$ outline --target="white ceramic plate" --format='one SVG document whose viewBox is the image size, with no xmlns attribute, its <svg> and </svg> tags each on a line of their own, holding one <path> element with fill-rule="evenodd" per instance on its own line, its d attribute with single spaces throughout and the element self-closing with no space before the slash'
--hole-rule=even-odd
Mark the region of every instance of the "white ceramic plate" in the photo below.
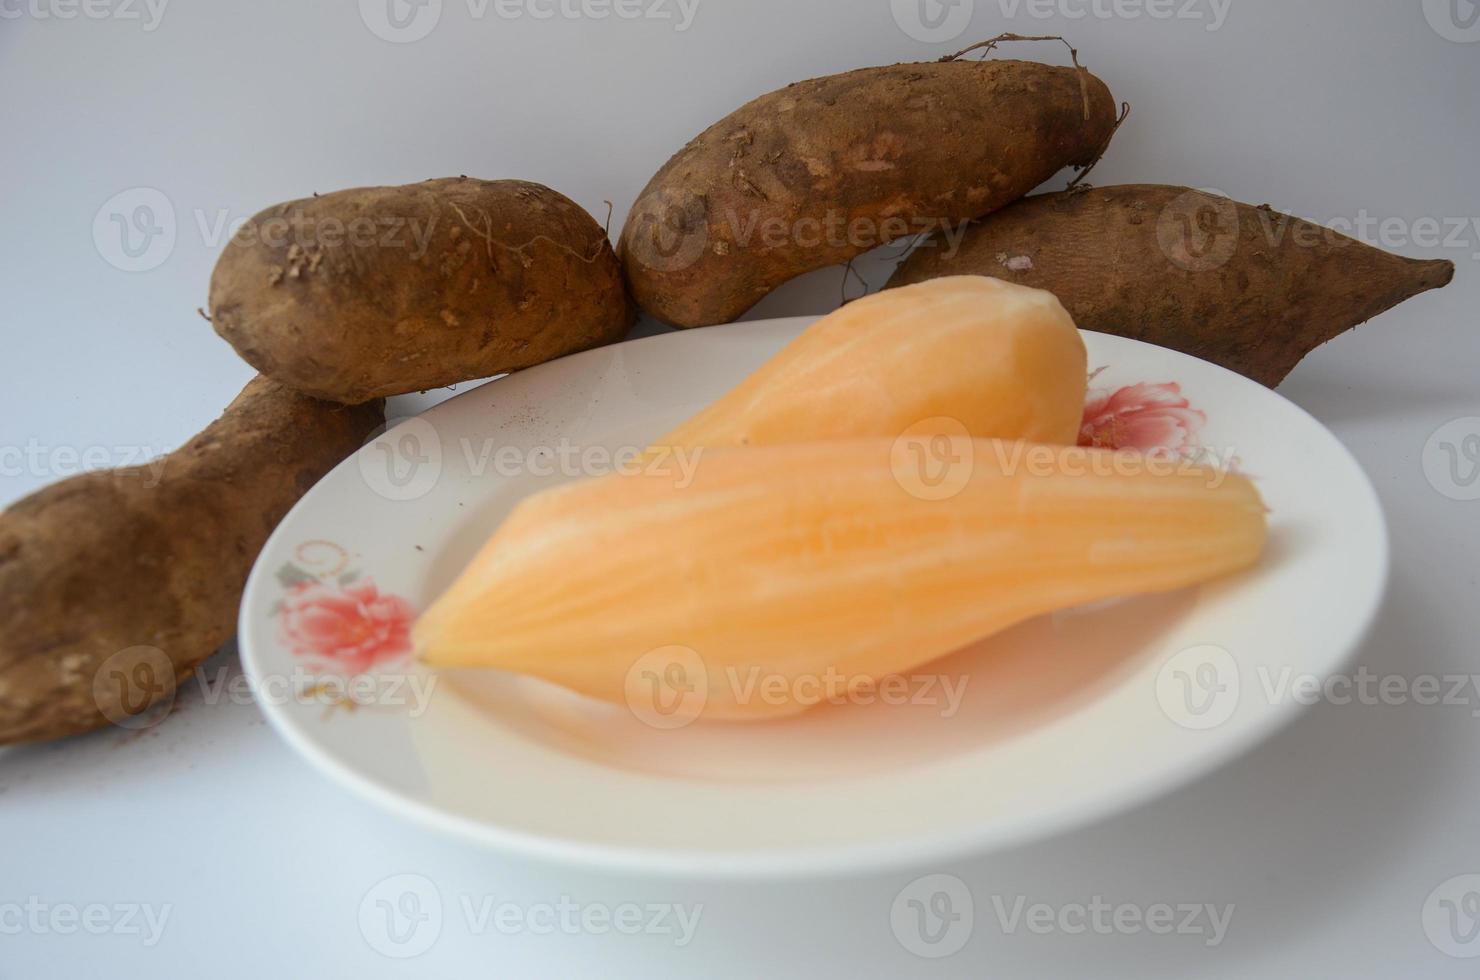
<svg viewBox="0 0 1480 980">
<path fill-rule="evenodd" d="M 1042 617 L 930 666 L 916 680 L 867 704 L 825 705 L 795 719 L 756 726 L 698 723 L 672 732 L 649 727 L 624 708 L 595 703 L 530 679 L 488 672 L 430 672 L 409 662 L 404 635 L 410 618 L 433 601 L 521 496 L 575 475 L 607 468 L 602 452 L 642 446 L 730 388 L 811 322 L 800 317 L 676 333 L 586 352 L 470 390 L 377 438 L 308 493 L 274 534 L 247 583 L 240 624 L 242 659 L 268 718 L 294 748 L 334 778 L 404 816 L 494 848 L 627 872 L 768 877 L 871 871 L 1020 843 L 1128 808 L 1212 769 L 1266 736 L 1297 711 L 1298 678 L 1339 672 L 1371 622 L 1385 585 L 1388 541 L 1376 496 L 1355 461 L 1328 431 L 1300 409 L 1251 381 L 1190 357 L 1117 337 L 1086 333 L 1097 390 L 1115 395 L 1116 430 L 1228 456 L 1256 480 L 1271 511 L 1271 547 L 1257 570 L 1209 586 Z M 330 682 L 355 676 L 354 690 Z"/>
</svg>

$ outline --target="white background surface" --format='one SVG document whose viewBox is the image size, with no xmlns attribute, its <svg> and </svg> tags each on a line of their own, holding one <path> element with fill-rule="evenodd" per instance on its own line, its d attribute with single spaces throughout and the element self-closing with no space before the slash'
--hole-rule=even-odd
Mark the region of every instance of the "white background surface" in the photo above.
<svg viewBox="0 0 1480 980">
<path fill-rule="evenodd" d="M 1424 477 L 1426 442 L 1442 423 L 1480 413 L 1480 226 L 1431 247 L 1401 237 L 1480 215 L 1475 179 L 1480 52 L 1438 2 L 1234 0 L 1218 15 L 1209 0 L 1176 0 L 1171 19 L 1113 0 L 1036 3 L 980 0 L 957 40 L 926 45 L 899 29 L 888 0 L 700 0 L 686 31 L 674 0 L 665 19 L 473 16 L 466 0 L 445 0 L 436 28 L 413 44 L 377 38 L 351 0 L 170 1 L 156 24 L 144 4 L 95 0 L 66 21 L 67 0 L 0 0 L 0 171 L 4 222 L 0 240 L 0 447 L 39 447 L 42 464 L 4 467 L 0 504 L 69 472 L 66 448 L 123 457 L 172 449 L 216 414 L 251 373 L 196 315 L 219 247 L 216 224 L 318 190 L 463 173 L 545 181 L 604 218 L 608 198 L 619 220 L 650 174 L 688 138 L 747 99 L 792 80 L 869 64 L 935 57 L 1000 32 L 1068 33 L 1086 64 L 1136 107 L 1094 182 L 1156 181 L 1210 187 L 1324 222 L 1390 219 L 1388 241 L 1407 255 L 1453 258 L 1458 279 L 1318 351 L 1281 388 L 1351 446 L 1381 493 L 1393 531 L 1394 581 L 1382 615 L 1358 662 L 1380 676 L 1480 675 L 1480 604 L 1475 601 L 1480 502 L 1448 499 Z M 156 729 L 0 753 L 0 978 L 108 976 L 804 976 L 1473 976 L 1476 964 L 1444 955 L 1425 935 L 1426 899 L 1447 880 L 1480 870 L 1480 692 L 1468 688 L 1460 704 L 1321 705 L 1258 751 L 1192 788 L 1101 826 L 1018 851 L 858 881 L 778 886 L 618 880 L 483 855 L 393 820 L 328 784 L 288 752 L 249 704 L 207 703 L 192 684 L 181 711 Z M 698 931 L 686 947 L 667 935 L 479 933 L 460 905 L 557 902 L 703 904 Z M 1228 937 L 1212 949 L 1202 935 L 1007 933 L 992 898 L 1006 902 L 1234 905 Z M 971 938 L 954 958 L 928 962 L 907 952 L 890 931 L 890 902 L 918 873 L 953 873 L 969 883 L 977 904 Z M 377 882 L 399 872 L 426 876 L 444 899 L 441 933 L 422 958 L 400 962 L 378 954 L 356 925 L 363 898 Z M 143 186 L 161 191 L 175 214 L 176 241 L 147 272 L 125 273 L 107 262 L 92 233 L 95 214 L 114 195 Z M 97 936 L 17 924 L 11 906 L 147 905 L 171 910 L 158 943 L 117 928 Z M 782 289 L 751 316 L 825 311 L 836 303 L 841 275 L 832 270 Z M 1042 44 L 1017 55 L 1060 61 L 1060 51 Z"/>
</svg>

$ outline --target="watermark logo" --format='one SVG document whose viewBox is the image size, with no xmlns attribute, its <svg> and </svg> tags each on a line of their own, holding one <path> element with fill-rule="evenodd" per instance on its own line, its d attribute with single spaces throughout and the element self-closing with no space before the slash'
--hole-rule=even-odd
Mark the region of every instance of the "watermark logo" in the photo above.
<svg viewBox="0 0 1480 980">
<path fill-rule="evenodd" d="M 959 38 L 971 24 L 974 12 L 974 0 L 890 0 L 891 12 L 898 27 L 910 38 L 925 43 L 941 43 Z"/>
<path fill-rule="evenodd" d="M 1452 500 L 1469 501 L 1480 499 L 1480 417 L 1464 417 L 1445 423 L 1430 436 L 1424 448 L 1422 462 L 1424 473 L 1429 483 L 1437 492 Z"/>
<path fill-rule="evenodd" d="M 1475 0 L 1423 0 L 1424 15 L 1434 31 L 1446 40 L 1461 43 L 1480 43 L 1480 3 Z"/>
<path fill-rule="evenodd" d="M 120 192 L 107 200 L 96 212 L 92 226 L 94 244 L 101 257 L 113 267 L 126 272 L 144 272 L 157 268 L 167 260 L 174 251 L 177 233 L 176 215 L 172 202 L 162 191 L 147 187 L 135 187 Z"/>
<path fill-rule="evenodd" d="M 435 29 L 441 18 L 443 0 L 359 0 L 359 10 L 362 21 L 373 34 L 383 40 L 393 43 L 410 43 L 423 39 Z"/>
<path fill-rule="evenodd" d="M 1480 719 L 1480 674 L 1460 673 L 1379 674 L 1362 665 L 1356 671 L 1321 674 L 1297 671 L 1293 666 L 1260 664 L 1250 672 L 1242 671 L 1232 656 L 1221 647 L 1206 645 L 1183 650 L 1166 661 L 1156 678 L 1156 696 L 1165 714 L 1179 725 L 1194 730 L 1211 729 L 1228 721 L 1242 701 L 1252 699 L 1271 706 L 1394 707 L 1428 707 L 1463 710 Z"/>
<path fill-rule="evenodd" d="M 709 691 L 708 671 L 701 657 L 691 648 L 679 645 L 672 645 L 650 651 L 636 660 L 626 674 L 624 690 L 626 703 L 635 717 L 648 726 L 663 730 L 672 730 L 688 726 L 701 715 L 708 699 Z"/>
<path fill-rule="evenodd" d="M 1480 217 L 1465 215 L 1424 215 L 1412 218 L 1396 216 L 1379 217 L 1364 208 L 1351 215 L 1337 215 L 1324 220 L 1300 219 L 1284 209 L 1269 205 L 1243 208 L 1216 190 L 1187 191 L 1164 206 L 1158 217 L 1157 234 L 1160 247 L 1174 265 L 1190 272 L 1203 272 L 1222 267 L 1242 248 L 1275 251 L 1293 249 L 1341 250 L 1359 243 L 1395 252 L 1408 249 L 1447 250 L 1472 260 L 1480 260 Z M 1433 262 L 1424 274 L 1438 287 L 1443 275 Z"/>
<path fill-rule="evenodd" d="M 671 191 L 659 191 L 644 197 L 633 208 L 634 221 L 632 234 L 627 240 L 627 252 L 631 259 L 656 272 L 668 273 L 684 271 L 702 258 L 709 245 L 709 225 L 705 202 L 699 197 Z"/>
<path fill-rule="evenodd" d="M 951 956 L 960 951 L 970 939 L 974 926 L 974 902 L 969 886 L 960 878 L 946 874 L 933 874 L 918 878 L 908 884 L 895 896 L 890 909 L 891 928 L 896 939 L 905 950 L 921 958 L 939 959 Z"/>
<path fill-rule="evenodd" d="M 1212 271 L 1225 265 L 1237 251 L 1240 234 L 1240 224 L 1237 204 L 1217 190 L 1194 190 L 1180 195 L 1164 207 L 1158 218 L 1156 232 L 1159 246 L 1166 257 L 1178 268 L 1192 272 Z"/>
<path fill-rule="evenodd" d="M 1403 707 L 1407 706 L 1461 708 L 1480 718 L 1480 675 L 1464 673 L 1379 674 L 1362 665 L 1353 673 L 1340 672 L 1321 675 L 1297 671 L 1293 666 L 1260 664 L 1253 671 L 1258 683 L 1239 689 L 1244 676 L 1216 647 L 1201 647 L 1187 652 L 1186 660 L 1170 664 L 1158 680 L 1166 686 L 1157 693 L 1171 716 L 1194 727 L 1210 727 L 1226 719 L 1225 709 L 1243 697 L 1258 696 L 1267 705 Z"/>
<path fill-rule="evenodd" d="M 1223 724 L 1232 717 L 1239 703 L 1241 682 L 1238 664 L 1228 651 L 1215 645 L 1199 645 L 1181 651 L 1168 658 L 1158 673 L 1156 681 L 1156 697 L 1164 713 L 1178 725 L 1191 730 L 1208 730 Z"/>
<path fill-rule="evenodd" d="M 358 920 L 361 933 L 368 945 L 384 956 L 400 959 L 416 957 L 428 951 L 440 937 L 443 923 L 442 897 L 434 882 L 420 874 L 398 874 L 386 878 L 372 886 L 360 900 Z"/>
<path fill-rule="evenodd" d="M 110 656 L 100 664 L 93 677 L 93 698 L 100 712 L 114 725 L 128 730 L 140 730 L 151 727 L 168 715 L 176 697 L 176 677 L 174 664 L 162 650 L 154 646 L 141 645 L 124 649 Z"/>
<path fill-rule="evenodd" d="M 477 440 L 464 436 L 445 441 L 426 417 L 389 422 L 367 442 L 355 459 L 364 480 L 373 492 L 392 501 L 421 499 L 437 485 L 450 461 L 454 469 L 479 480 L 491 476 L 506 478 L 530 477 L 575 479 L 615 474 L 670 479 L 675 489 L 687 489 L 696 479 L 704 451 L 702 447 L 626 445 L 614 448 L 599 444 L 582 445 L 565 438 L 545 444 L 520 446 L 504 444 L 492 437 Z M 4 447 L 0 447 L 0 461 L 4 460 Z"/>
<path fill-rule="evenodd" d="M 1432 891 L 1425 901 L 1422 911 L 1422 924 L 1424 932 L 1432 945 L 1447 956 L 1459 959 L 1480 957 L 1480 874 L 1473 873 L 1456 876 L 1442 883 Z"/>
<path fill-rule="evenodd" d="M 738 707 L 763 706 L 777 714 L 818 705 L 908 705 L 938 708 L 941 718 L 954 718 L 963 706 L 969 675 L 885 674 L 850 674 L 830 666 L 820 672 L 786 673 L 753 666 L 726 665 L 722 670 L 710 670 L 691 647 L 671 646 L 649 652 L 635 662 L 625 678 L 625 698 L 637 719 L 657 729 L 681 728 L 695 721 L 712 703 Z"/>
<path fill-rule="evenodd" d="M 955 418 L 936 417 L 918 422 L 907 429 L 892 443 L 890 457 L 891 469 L 896 481 L 907 493 L 921 500 L 938 501 L 949 499 L 959 494 L 969 484 L 975 465 L 975 445 L 965 425 Z"/>
<path fill-rule="evenodd" d="M 679 272 L 697 262 L 708 250 L 720 258 L 743 250 L 763 253 L 824 251 L 836 261 L 906 238 L 921 248 L 940 249 L 942 260 L 958 255 L 970 222 L 945 217 L 892 215 L 880 219 L 835 208 L 797 217 L 777 215 L 765 206 L 745 209 L 725 208 L 711 215 L 706 200 L 680 190 L 650 194 L 634 207 L 628 224 L 636 230 L 627 241 L 628 254 L 647 267 L 662 272 Z M 868 147 L 871 158 L 855 164 L 861 170 L 892 169 L 904 146 L 895 137 L 881 136 Z M 765 194 L 747 175 L 741 163 L 751 151 L 753 135 L 743 130 L 731 136 L 734 180 L 760 198 Z"/>
<path fill-rule="evenodd" d="M 254 217 L 235 213 L 233 208 L 190 207 L 177 209 L 167 194 L 151 187 L 133 187 L 115 194 L 96 211 L 92 225 L 94 246 L 106 262 L 125 272 L 146 272 L 159 267 L 171 257 L 182 236 L 208 249 L 218 249 L 228 244 L 242 248 L 261 246 L 284 253 L 278 260 L 281 266 L 269 279 L 269 284 L 311 276 L 337 249 L 403 249 L 416 262 L 427 254 L 438 222 L 435 217 L 424 220 L 396 214 L 360 214 L 348 220 L 332 214 L 314 214 L 301 207 Z"/>
<path fill-rule="evenodd" d="M 443 453 L 441 438 L 433 425 L 424 418 L 415 417 L 399 423 L 388 423 L 384 431 L 371 438 L 356 456 L 357 465 L 365 482 L 375 493 L 391 501 L 412 501 L 425 496 L 436 486 L 442 473 Z"/>
<path fill-rule="evenodd" d="M 446 925 L 461 926 L 471 936 L 512 936 L 643 935 L 667 937 L 678 948 L 689 946 L 695 936 L 703 914 L 703 904 L 649 903 L 624 902 L 615 905 L 577 902 L 565 894 L 553 902 L 520 903 L 500 900 L 493 894 L 458 893 L 444 906 L 441 890 L 432 880 L 420 874 L 404 873 L 385 878 L 366 891 L 359 904 L 359 929 L 367 944 L 378 953 L 394 959 L 410 959 L 421 955 L 438 943 Z"/>
<path fill-rule="evenodd" d="M 328 713 L 341 710 L 392 709 L 408 718 L 419 718 L 429 710 L 439 679 L 436 673 L 382 671 L 346 673 L 307 668 L 296 664 L 288 673 L 268 673 L 254 679 L 224 666 L 211 671 L 197 670 L 193 677 L 203 703 L 210 705 L 225 703 L 242 706 L 295 704 L 321 707 Z M 290 627 L 295 633 L 303 630 L 301 612 Z"/>
<path fill-rule="evenodd" d="M 970 482 L 978 463 L 1007 478 L 1051 479 L 1063 476 L 1078 477 L 1089 475 L 1129 477 L 1147 475 L 1196 479 L 1211 490 L 1222 486 L 1237 465 L 1237 450 L 1202 447 L 1187 452 L 1086 449 L 1016 441 L 972 439 L 963 423 L 950 417 L 935 417 L 911 425 L 890 446 L 891 473 L 903 490 L 920 499 L 935 501 L 950 499 L 963 491 Z"/>
</svg>

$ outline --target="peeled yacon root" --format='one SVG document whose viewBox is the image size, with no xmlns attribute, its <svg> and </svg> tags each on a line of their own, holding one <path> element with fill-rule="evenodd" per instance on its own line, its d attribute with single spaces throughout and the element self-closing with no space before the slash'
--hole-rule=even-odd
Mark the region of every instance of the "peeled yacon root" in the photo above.
<svg viewBox="0 0 1480 980">
<path fill-rule="evenodd" d="M 213 328 L 257 371 L 308 395 L 350 404 L 513 371 L 622 338 L 635 320 L 617 259 L 602 227 L 575 202 L 540 184 L 514 180 L 486 181 L 462 176 L 401 186 L 350 189 L 278 205 L 257 214 L 231 239 L 212 273 L 209 302 Z"/>
<path fill-rule="evenodd" d="M 873 436 L 897 436 L 914 426 L 940 422 L 943 434 L 1074 444 L 1082 420 L 1087 382 L 1087 354 L 1075 324 L 1052 294 L 980 276 L 958 276 L 864 297 L 819 320 L 729 393 L 654 444 L 662 447 L 713 448 Z"/>
<path fill-rule="evenodd" d="M 633 297 L 642 309 L 673 326 L 691 327 L 731 322 L 780 285 L 806 272 L 842 263 L 895 239 L 956 225 L 1019 199 L 1067 166 L 1086 167 L 1098 159 L 1116 130 L 1116 103 L 1105 84 L 1086 70 L 1021 61 L 957 61 L 871 67 L 796 83 L 753 100 L 716 123 L 682 148 L 649 182 L 628 216 L 618 245 Z"/>
<path fill-rule="evenodd" d="M 1179 186 L 1129 185 L 1034 196 L 973 224 L 956 249 L 939 237 L 925 243 L 899 266 L 888 287 L 906 286 L 939 277 L 969 273 L 995 276 L 1055 293 L 1081 328 L 1129 337 L 1197 356 L 1274 387 L 1314 348 L 1419 293 L 1449 284 L 1455 271 L 1452 262 L 1398 257 L 1308 221 Z"/>
<path fill-rule="evenodd" d="M 245 578 L 267 538 L 292 505 L 336 464 L 357 450 L 384 420 L 380 402 L 349 408 L 314 400 L 261 377 L 253 380 L 217 420 L 175 453 L 146 466 L 86 473 L 43 489 L 0 512 L 0 701 L 0 745 L 54 738 L 133 720 L 173 698 L 176 684 L 233 635 Z"/>
<path fill-rule="evenodd" d="M 1116 596 L 1176 589 L 1248 567 L 1258 559 L 1265 539 L 1265 517 L 1259 494 L 1245 477 L 1126 452 L 986 440 L 928 439 L 909 445 L 873 439 L 704 452 L 688 486 L 657 470 L 568 484 L 525 499 L 413 631 L 420 657 L 441 667 L 488 667 L 534 675 L 590 696 L 638 708 L 655 678 L 677 691 L 698 691 L 696 718 L 754 720 L 799 713 L 824 695 L 813 680 L 841 674 L 850 684 L 905 672 L 1027 618 L 1059 608 Z M 936 453 L 928 479 L 915 450 Z"/>
</svg>

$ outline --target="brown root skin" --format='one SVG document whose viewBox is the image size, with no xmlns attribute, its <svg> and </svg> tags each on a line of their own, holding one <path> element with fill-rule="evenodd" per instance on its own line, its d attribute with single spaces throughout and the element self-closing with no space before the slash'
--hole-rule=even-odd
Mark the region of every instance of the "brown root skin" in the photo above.
<svg viewBox="0 0 1480 980">
<path fill-rule="evenodd" d="M 1003 43 L 1014 42 L 1037 42 L 1056 41 L 1062 43 L 1069 51 L 1074 68 L 1079 72 L 1084 114 L 1085 121 L 1091 120 L 1092 108 L 1088 80 L 1089 74 L 1079 62 L 1077 50 L 1061 35 L 1025 35 L 1008 32 L 991 39 L 973 44 L 952 55 L 944 56 L 937 61 L 948 62 L 960 60 L 972 52 L 980 51 L 983 58 Z"/>
<path fill-rule="evenodd" d="M 157 647 L 173 666 L 177 683 L 233 635 L 244 580 L 269 534 L 301 495 L 383 423 L 382 403 L 348 407 L 314 400 L 260 377 L 249 384 L 221 417 L 179 450 L 153 465 L 83 474 L 45 488 L 0 513 L 0 672 L 0 744 L 36 741 L 85 732 L 136 713 L 137 704 L 121 705 L 106 676 L 94 686 L 109 658 L 136 647 Z M 168 678 L 160 678 L 159 700 L 174 694 Z M 126 693 L 135 699 L 151 693 L 141 686 Z"/>
<path fill-rule="evenodd" d="M 1023 196 L 1066 167 L 1086 168 L 1099 157 L 1115 128 L 1117 105 L 1104 83 L 1083 69 L 1007 60 L 956 60 L 875 67 L 799 82 L 754 100 L 712 126 L 679 151 L 649 182 L 628 217 L 618 246 L 631 293 L 640 307 L 666 323 L 684 328 L 732 321 L 784 282 L 813 270 L 840 265 L 879 245 L 987 214 Z"/>
<path fill-rule="evenodd" d="M 1088 188 L 1027 198 L 971 226 L 954 255 L 939 236 L 925 243 L 901 263 L 886 289 L 948 275 L 981 274 L 1055 292 L 1081 328 L 1125 336 L 1187 353 L 1228 368 L 1274 388 L 1309 351 L 1411 297 L 1448 284 L 1454 275 L 1453 262 L 1399 257 L 1307 221 L 1183 187 L 1155 185 Z"/>
<path fill-rule="evenodd" d="M 260 212 L 230 241 L 212 273 L 208 315 L 217 333 L 259 372 L 314 397 L 350 404 L 438 387 L 524 368 L 623 337 L 636 319 L 614 251 L 601 225 L 575 202 L 542 185 L 525 181 L 448 178 L 401 186 L 356 188 L 285 203 Z"/>
</svg>

